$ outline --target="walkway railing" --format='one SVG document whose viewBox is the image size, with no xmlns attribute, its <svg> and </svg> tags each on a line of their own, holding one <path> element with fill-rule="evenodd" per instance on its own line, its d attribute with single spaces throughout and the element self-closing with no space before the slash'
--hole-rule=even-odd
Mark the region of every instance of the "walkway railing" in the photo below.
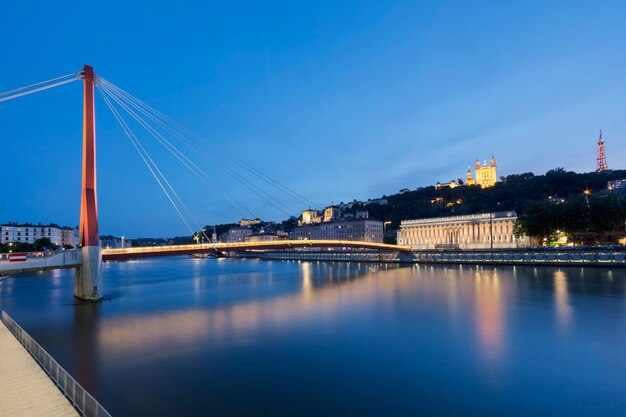
<svg viewBox="0 0 626 417">
<path fill-rule="evenodd" d="M 626 267 L 626 252 L 617 250 L 570 250 L 531 250 L 473 251 L 417 251 L 413 254 L 415 262 L 432 263 L 473 263 L 523 265 L 566 265 L 613 266 Z"/>
<path fill-rule="evenodd" d="M 37 362 L 64 395 L 80 413 L 83 417 L 112 417 L 100 404 L 95 398 L 91 395 L 66 371 L 23 329 L 4 311 L 2 313 L 2 321 L 6 326 Z"/>
<path fill-rule="evenodd" d="M 76 267 L 82 262 L 82 254 L 80 250 L 63 250 L 65 251 L 20 253 L 3 254 L 0 258 L 0 274 L 8 274 L 51 269 Z"/>
</svg>

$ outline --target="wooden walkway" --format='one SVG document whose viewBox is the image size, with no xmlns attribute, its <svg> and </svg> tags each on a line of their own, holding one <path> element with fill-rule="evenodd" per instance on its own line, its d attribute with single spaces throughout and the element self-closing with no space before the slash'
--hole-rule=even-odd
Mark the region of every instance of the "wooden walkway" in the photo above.
<svg viewBox="0 0 626 417">
<path fill-rule="evenodd" d="M 43 416 L 47 417 L 66 416 L 75 416 L 79 415 L 70 403 L 62 394 L 38 364 L 0 320 L 0 417 L 32 417 Z"/>
</svg>

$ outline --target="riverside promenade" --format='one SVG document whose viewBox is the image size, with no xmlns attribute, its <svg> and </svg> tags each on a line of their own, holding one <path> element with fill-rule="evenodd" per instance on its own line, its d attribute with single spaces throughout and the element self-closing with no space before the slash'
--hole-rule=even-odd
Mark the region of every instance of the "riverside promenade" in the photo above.
<svg viewBox="0 0 626 417">
<path fill-rule="evenodd" d="M 31 417 L 44 416 L 48 417 L 63 416 L 79 416 L 77 412 L 33 358 L 7 328 L 4 323 L 0 322 L 0 417 Z"/>
</svg>

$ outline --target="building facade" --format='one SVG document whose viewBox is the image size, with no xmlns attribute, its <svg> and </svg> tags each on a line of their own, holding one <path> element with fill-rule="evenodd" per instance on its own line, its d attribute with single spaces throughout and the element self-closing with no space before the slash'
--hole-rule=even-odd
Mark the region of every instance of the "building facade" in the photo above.
<svg viewBox="0 0 626 417">
<path fill-rule="evenodd" d="M 44 238 L 48 238 L 53 244 L 58 246 L 67 245 L 74 247 L 78 246 L 78 229 L 67 227 L 62 227 L 53 224 L 47 225 L 41 225 L 9 223 L 0 226 L 0 241 L 3 243 L 33 243 L 39 239 Z"/>
<path fill-rule="evenodd" d="M 124 237 L 117 237 L 109 235 L 107 236 L 100 236 L 100 244 L 102 248 L 112 249 L 123 248 L 127 248 L 132 247 L 132 242 Z"/>
<path fill-rule="evenodd" d="M 343 240 L 379 243 L 383 243 L 383 223 L 378 221 L 370 220 L 357 220 L 353 221 L 340 221 L 317 224 L 303 225 L 295 228 L 290 234 L 290 239 L 299 240 Z"/>
<path fill-rule="evenodd" d="M 476 160 L 475 165 L 475 178 L 474 180 L 475 184 L 485 188 L 495 185 L 497 178 L 497 173 L 496 160 L 493 155 L 488 166 L 485 160 L 482 166 L 478 160 Z"/>
<path fill-rule="evenodd" d="M 242 227 L 257 225 L 257 224 L 261 224 L 263 222 L 258 218 L 254 218 L 256 219 L 242 219 L 239 221 L 239 225 Z"/>
<path fill-rule="evenodd" d="M 335 221 L 339 219 L 341 214 L 340 208 L 336 206 L 329 206 L 324 209 L 323 216 L 323 222 L 328 222 Z"/>
<path fill-rule="evenodd" d="M 401 221 L 400 228 L 397 233 L 398 244 L 410 246 L 414 249 L 487 249 L 493 248 L 498 249 L 524 247 L 529 245 L 529 238 L 519 238 L 514 237 L 513 228 L 518 216 L 513 210 L 504 212 L 488 213 L 460 216 L 443 217 Z"/>
<path fill-rule="evenodd" d="M 279 240 L 279 236 L 277 234 L 269 233 L 257 233 L 246 237 L 245 240 L 247 242 L 266 242 L 275 241 Z"/>
<path fill-rule="evenodd" d="M 470 166 L 468 167 L 465 181 L 465 185 L 469 186 L 473 185 L 477 185 L 483 188 L 494 186 L 497 180 L 497 169 L 495 157 L 492 155 L 490 162 L 484 161 L 482 166 L 477 158 L 474 165 L 475 167 L 475 172 L 473 177 Z M 458 182 L 454 180 L 447 183 L 442 183 L 438 182 L 435 186 L 437 190 L 442 189 L 447 187 L 454 188 L 463 184 L 460 178 Z"/>
<path fill-rule="evenodd" d="M 245 242 L 247 237 L 251 236 L 253 234 L 253 230 L 249 227 L 234 227 L 230 229 L 226 235 L 226 242 L 230 243 Z"/>
<path fill-rule="evenodd" d="M 309 210 L 304 210 L 301 215 L 301 217 L 298 223 L 300 225 L 313 224 L 322 222 L 322 217 L 321 213 L 317 210 L 311 209 L 307 209 Z"/>
</svg>

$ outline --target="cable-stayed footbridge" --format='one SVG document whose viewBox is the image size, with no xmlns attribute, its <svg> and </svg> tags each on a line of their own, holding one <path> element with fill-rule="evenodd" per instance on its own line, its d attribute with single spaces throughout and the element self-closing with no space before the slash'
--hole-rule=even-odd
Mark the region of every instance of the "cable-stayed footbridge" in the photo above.
<svg viewBox="0 0 626 417">
<path fill-rule="evenodd" d="M 0 274 L 4 274 L 39 269 L 48 269 L 66 267 L 77 267 L 74 295 L 80 299 L 97 300 L 101 298 L 103 287 L 100 273 L 102 260 L 121 260 L 134 258 L 204 253 L 216 253 L 263 250 L 277 250 L 311 248 L 338 248 L 372 250 L 407 253 L 411 251 L 408 247 L 350 240 L 286 240 L 266 242 L 222 243 L 114 249 L 104 249 L 100 248 L 96 172 L 96 132 L 94 94 L 98 92 L 178 216 L 192 235 L 202 234 L 208 241 L 205 231 L 185 203 L 134 128 L 138 126 L 204 184 L 211 187 L 241 217 L 259 217 L 218 180 L 210 175 L 201 163 L 191 157 L 190 153 L 203 160 L 219 164 L 222 174 L 227 175 L 265 204 L 290 217 L 296 212 L 282 200 L 276 197 L 277 193 L 287 197 L 301 206 L 319 207 L 306 197 L 233 155 L 211 148 L 211 152 L 207 152 L 208 141 L 94 72 L 92 67 L 86 65 L 80 71 L 0 93 L 0 103 L 67 84 L 79 80 L 83 80 L 83 124 L 82 181 L 79 234 L 79 249 L 71 254 L 49 258 L 38 256 L 11 257 L 8 264 L 0 265 Z"/>
</svg>

